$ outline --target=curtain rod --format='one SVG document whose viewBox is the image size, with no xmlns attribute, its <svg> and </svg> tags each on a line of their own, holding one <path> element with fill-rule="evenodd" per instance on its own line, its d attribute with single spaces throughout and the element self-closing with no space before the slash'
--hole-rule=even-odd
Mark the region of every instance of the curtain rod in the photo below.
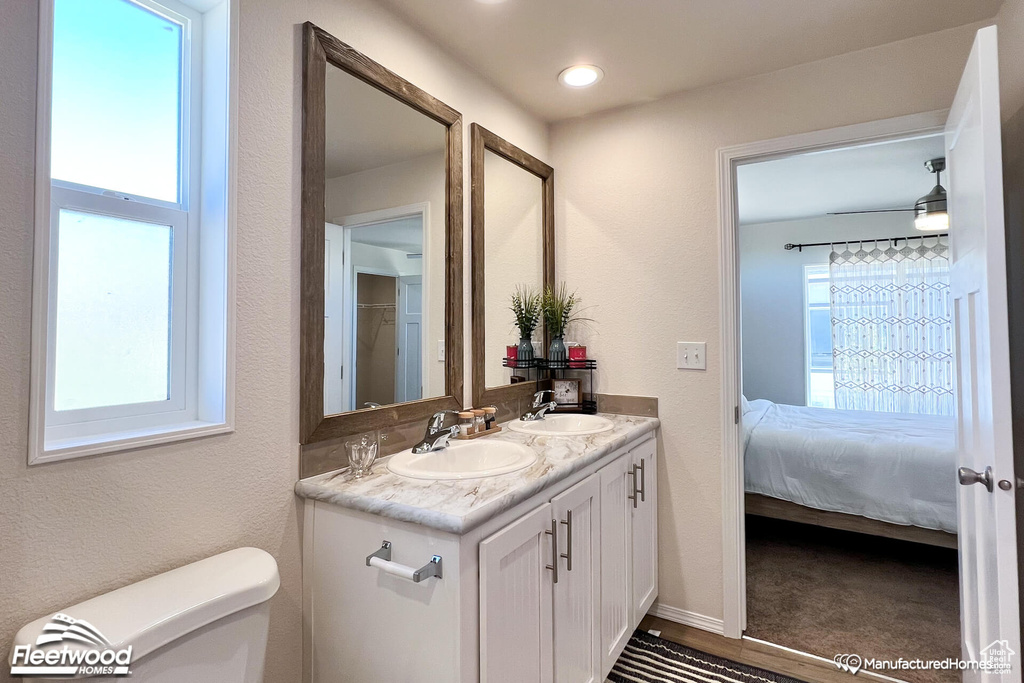
<svg viewBox="0 0 1024 683">
<path fill-rule="evenodd" d="M 901 240 L 922 239 L 933 237 L 937 238 L 944 237 L 948 237 L 948 233 L 935 233 L 933 234 L 924 234 L 908 236 L 868 239 L 859 240 L 826 242 L 819 243 L 797 244 L 788 243 L 784 245 L 784 250 L 791 250 L 796 249 L 802 252 L 803 248 L 827 246 L 833 246 L 837 244 L 844 244 L 848 245 L 854 243 L 863 244 L 867 242 L 883 242 L 888 241 L 894 244 Z"/>
</svg>

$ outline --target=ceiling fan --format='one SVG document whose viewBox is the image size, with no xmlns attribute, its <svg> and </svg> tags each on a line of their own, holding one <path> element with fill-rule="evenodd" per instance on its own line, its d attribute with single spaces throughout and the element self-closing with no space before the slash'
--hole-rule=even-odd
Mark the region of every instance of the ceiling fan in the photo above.
<svg viewBox="0 0 1024 683">
<path fill-rule="evenodd" d="M 847 215 L 894 212 L 915 212 L 915 228 L 920 231 L 931 232 L 940 232 L 948 230 L 949 224 L 947 209 L 946 193 L 940 182 L 940 173 L 946 169 L 945 157 L 927 160 L 924 165 L 929 172 L 936 174 L 936 185 L 928 194 L 918 199 L 913 208 L 889 209 L 838 212 L 833 212 L 826 215 Z"/>
</svg>

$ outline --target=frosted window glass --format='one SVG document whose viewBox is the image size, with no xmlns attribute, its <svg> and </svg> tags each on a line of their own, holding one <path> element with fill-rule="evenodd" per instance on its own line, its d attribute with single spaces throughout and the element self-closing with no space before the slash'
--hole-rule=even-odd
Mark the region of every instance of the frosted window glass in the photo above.
<svg viewBox="0 0 1024 683">
<path fill-rule="evenodd" d="M 56 179 L 172 202 L 179 202 L 179 166 L 182 52 L 182 26 L 126 0 L 55 0 L 52 105 L 51 176 Z"/>
<path fill-rule="evenodd" d="M 54 407 L 57 411 L 168 400 L 169 394 L 172 229 L 166 226 L 61 209 L 59 219 Z"/>
</svg>

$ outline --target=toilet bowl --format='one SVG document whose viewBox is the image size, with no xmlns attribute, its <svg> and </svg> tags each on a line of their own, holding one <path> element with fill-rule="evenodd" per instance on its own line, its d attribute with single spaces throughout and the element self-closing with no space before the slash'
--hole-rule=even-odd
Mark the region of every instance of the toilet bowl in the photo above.
<svg viewBox="0 0 1024 683">
<path fill-rule="evenodd" d="M 27 624 L 15 636 L 9 661 L 12 674 L 48 679 L 88 676 L 91 681 L 144 681 L 148 683 L 258 683 L 262 680 L 269 619 L 269 601 L 280 585 L 277 565 L 272 555 L 255 548 L 240 548 L 190 564 L 99 596 Z"/>
</svg>

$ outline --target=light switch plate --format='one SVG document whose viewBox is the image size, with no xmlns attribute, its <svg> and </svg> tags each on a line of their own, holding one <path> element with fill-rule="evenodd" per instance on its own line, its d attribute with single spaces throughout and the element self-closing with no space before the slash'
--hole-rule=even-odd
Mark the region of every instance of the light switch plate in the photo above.
<svg viewBox="0 0 1024 683">
<path fill-rule="evenodd" d="M 677 342 L 677 369 L 706 370 L 706 342 Z"/>
<path fill-rule="evenodd" d="M 438 362 L 445 362 L 445 340 L 438 340 L 438 345 L 437 358 Z"/>
</svg>

